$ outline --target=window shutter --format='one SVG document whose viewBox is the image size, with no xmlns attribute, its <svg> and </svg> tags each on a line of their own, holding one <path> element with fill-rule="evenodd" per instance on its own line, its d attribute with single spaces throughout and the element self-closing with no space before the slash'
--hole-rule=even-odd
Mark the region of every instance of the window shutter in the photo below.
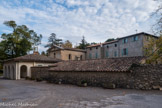
<svg viewBox="0 0 162 108">
<path fill-rule="evenodd" d="M 136 42 L 138 40 L 138 36 L 136 36 Z"/>
<path fill-rule="evenodd" d="M 132 43 L 134 41 L 134 37 L 132 37 Z"/>
<path fill-rule="evenodd" d="M 126 55 L 128 55 L 128 48 L 126 48 Z"/>
<path fill-rule="evenodd" d="M 126 42 L 127 44 L 128 40 L 126 37 Z"/>
<path fill-rule="evenodd" d="M 123 57 L 123 52 L 124 52 L 122 48 L 122 55 Z"/>
</svg>

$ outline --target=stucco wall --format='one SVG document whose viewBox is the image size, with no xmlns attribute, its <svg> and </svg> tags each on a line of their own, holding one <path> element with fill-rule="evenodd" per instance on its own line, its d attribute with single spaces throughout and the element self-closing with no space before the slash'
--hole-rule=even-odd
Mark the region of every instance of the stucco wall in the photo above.
<svg viewBox="0 0 162 108">
<path fill-rule="evenodd" d="M 4 65 L 3 69 L 4 69 L 3 75 L 5 78 L 17 80 L 17 79 L 21 79 L 21 67 L 24 66 L 28 69 L 26 71 L 27 77 L 31 77 L 31 67 L 36 66 L 41 66 L 39 67 L 44 66 L 49 66 L 54 64 L 55 63 L 51 63 L 37 62 L 8 62 L 4 63 Z"/>
<path fill-rule="evenodd" d="M 6 78 L 12 79 L 16 79 L 16 72 L 15 74 L 16 70 L 16 63 L 14 62 L 8 62 L 4 64 L 3 67 L 3 76 Z"/>
<path fill-rule="evenodd" d="M 143 56 L 143 35 L 138 35 L 138 40 L 136 41 L 132 41 L 133 36 L 131 37 L 126 38 L 128 39 L 128 42 L 126 43 L 122 43 L 123 39 L 120 39 L 118 43 L 119 45 L 119 50 L 120 56 L 118 57 L 126 57 L 139 56 Z M 128 55 L 122 55 L 122 49 L 125 49 L 123 48 L 128 48 Z"/>
<path fill-rule="evenodd" d="M 69 60 L 69 54 L 71 54 L 71 58 L 72 56 L 71 60 L 76 60 L 76 58 L 77 56 L 79 61 L 80 59 L 81 54 L 82 56 L 82 60 L 85 60 L 85 52 L 78 51 L 64 50 L 61 50 L 57 51 L 53 51 L 49 52 L 49 56 L 53 58 L 54 58 L 54 52 L 55 54 L 55 58 L 63 60 Z"/>
<path fill-rule="evenodd" d="M 162 86 L 162 65 L 155 65 L 157 66 L 149 65 L 144 65 L 140 66 L 134 66 L 130 72 L 62 72 L 48 71 L 48 69 L 40 68 L 32 68 L 32 77 L 34 78 L 38 77 L 37 78 L 46 76 L 46 79 L 48 75 L 48 80 L 50 80 L 53 82 L 57 82 L 61 79 L 62 79 L 62 83 L 69 84 L 76 84 L 81 81 L 87 81 L 88 85 L 91 86 L 101 86 L 104 84 L 110 83 L 114 83 L 118 88 L 126 88 L 145 89 L 152 89 L 153 86 Z"/>
<path fill-rule="evenodd" d="M 97 46 L 96 47 L 91 47 L 86 49 L 86 57 L 87 59 L 100 59 L 101 57 L 101 46 Z M 98 55 L 98 57 L 96 58 L 96 52 Z M 91 54 L 91 58 L 90 58 L 89 54 Z M 97 47 L 97 49 L 95 48 Z"/>
<path fill-rule="evenodd" d="M 61 56 L 62 60 L 69 60 L 69 54 L 71 54 L 71 60 L 76 60 L 76 58 L 77 56 L 80 61 L 80 58 L 81 54 L 82 56 L 82 60 L 85 60 L 85 52 L 74 51 L 66 50 L 61 50 Z"/>
<path fill-rule="evenodd" d="M 120 56 L 119 51 L 119 47 L 118 42 L 113 42 L 115 43 L 105 44 L 103 45 L 104 49 L 104 58 L 105 58 L 111 58 L 116 56 L 114 54 L 116 50 L 117 56 L 115 57 L 119 57 Z M 108 53 L 108 57 L 106 55 L 106 50 Z M 115 44 L 117 44 L 116 48 L 115 45 Z M 107 46 L 108 46 L 108 47 L 107 48 Z"/>
</svg>

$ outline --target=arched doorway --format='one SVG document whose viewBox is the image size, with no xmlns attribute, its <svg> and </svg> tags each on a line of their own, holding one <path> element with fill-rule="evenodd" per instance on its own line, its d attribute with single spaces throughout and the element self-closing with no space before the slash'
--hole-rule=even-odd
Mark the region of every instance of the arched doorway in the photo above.
<svg viewBox="0 0 162 108">
<path fill-rule="evenodd" d="M 28 66 L 22 65 L 20 69 L 20 77 L 22 78 L 26 78 L 27 76 L 27 67 Z"/>
</svg>

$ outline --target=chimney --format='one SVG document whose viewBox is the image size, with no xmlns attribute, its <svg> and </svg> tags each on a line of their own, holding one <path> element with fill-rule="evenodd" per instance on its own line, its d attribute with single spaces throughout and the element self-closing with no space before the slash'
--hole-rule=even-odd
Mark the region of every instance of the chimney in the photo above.
<svg viewBox="0 0 162 108">
<path fill-rule="evenodd" d="M 38 55 L 39 55 L 38 48 L 39 47 L 34 47 L 33 52 L 33 54 Z"/>
</svg>

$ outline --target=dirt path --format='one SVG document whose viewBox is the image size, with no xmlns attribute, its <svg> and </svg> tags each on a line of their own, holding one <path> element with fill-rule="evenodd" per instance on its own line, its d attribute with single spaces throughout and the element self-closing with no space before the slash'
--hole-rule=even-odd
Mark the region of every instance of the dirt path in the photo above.
<svg viewBox="0 0 162 108">
<path fill-rule="evenodd" d="M 15 104 L 16 104 L 15 108 L 22 108 L 26 106 L 24 105 L 28 106 L 25 108 L 34 108 L 32 107 L 39 108 L 161 108 L 162 104 L 162 91 L 143 91 L 139 90 L 119 89 L 115 89 L 113 90 L 109 89 L 105 89 L 94 87 L 79 87 L 71 85 L 62 85 L 50 84 L 42 82 L 38 82 L 23 80 L 4 80 L 0 79 L 0 108 L 4 107 L 3 103 L 8 104 L 8 103 Z M 11 104 L 11 108 L 15 106 Z M 29 106 L 32 105 L 34 106 Z"/>
</svg>

